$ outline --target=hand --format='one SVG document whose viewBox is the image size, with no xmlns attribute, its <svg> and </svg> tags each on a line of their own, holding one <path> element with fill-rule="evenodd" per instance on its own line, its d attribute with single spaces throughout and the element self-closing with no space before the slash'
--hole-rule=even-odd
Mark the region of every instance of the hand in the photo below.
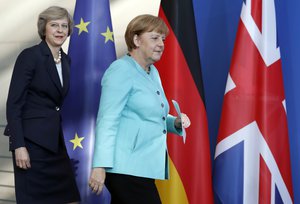
<svg viewBox="0 0 300 204">
<path fill-rule="evenodd" d="M 16 149 L 15 150 L 15 156 L 16 166 L 22 169 L 23 169 L 27 170 L 25 169 L 31 168 L 30 161 L 30 159 L 29 154 L 26 148 L 27 147 L 20 147 Z"/>
<path fill-rule="evenodd" d="M 98 195 L 100 194 L 103 188 L 106 175 L 105 170 L 104 168 L 99 167 L 97 168 L 93 168 L 91 174 L 89 181 L 89 186 L 92 190 L 92 191 Z"/>
<path fill-rule="evenodd" d="M 189 118 L 186 114 L 182 113 L 181 112 L 181 117 L 178 116 L 175 120 L 175 127 L 178 128 L 182 128 L 182 125 L 184 128 L 188 128 L 189 127 L 191 123 Z"/>
</svg>

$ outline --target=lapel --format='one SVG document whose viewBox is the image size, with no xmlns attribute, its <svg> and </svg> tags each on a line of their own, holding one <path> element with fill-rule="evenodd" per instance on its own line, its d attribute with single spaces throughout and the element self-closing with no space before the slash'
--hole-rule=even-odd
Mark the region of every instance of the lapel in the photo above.
<svg viewBox="0 0 300 204">
<path fill-rule="evenodd" d="M 69 61 L 66 54 L 61 49 L 62 55 L 62 60 L 61 58 L 62 64 L 62 68 L 63 84 L 62 90 L 63 92 L 63 96 L 65 96 L 69 88 L 70 72 L 70 68 Z"/>
<path fill-rule="evenodd" d="M 40 43 L 41 51 L 42 49 L 42 54 L 45 56 L 46 60 L 45 59 L 45 64 L 48 74 L 49 74 L 52 81 L 57 89 L 62 96 L 63 94 L 63 88 L 60 81 L 56 66 L 50 49 L 45 41 L 43 41 Z M 62 68 L 63 70 L 63 65 Z"/>
<path fill-rule="evenodd" d="M 158 100 L 159 104 L 161 104 L 162 100 L 165 105 L 165 109 L 161 109 L 167 114 L 169 111 L 169 105 L 165 94 L 162 86 L 158 71 L 157 70 L 154 65 L 151 65 L 150 68 L 150 74 L 147 74 L 139 64 L 133 59 L 132 59 L 135 63 L 135 67 L 139 73 L 140 74 L 141 74 L 144 79 L 146 83 L 145 84 L 150 91 L 157 96 L 156 99 Z M 157 95 L 157 91 L 160 91 L 160 95 Z"/>
<path fill-rule="evenodd" d="M 143 76 L 142 77 L 148 82 L 146 84 L 148 88 L 152 91 L 156 92 L 158 88 L 161 92 L 162 90 L 162 88 L 160 83 L 158 82 L 159 80 L 155 74 L 154 71 L 154 67 L 155 66 L 151 65 L 150 69 L 152 69 L 150 73 L 151 74 L 147 74 L 141 66 L 132 58 L 128 56 L 125 57 L 128 57 L 134 64 L 134 66 L 139 74 Z"/>
</svg>

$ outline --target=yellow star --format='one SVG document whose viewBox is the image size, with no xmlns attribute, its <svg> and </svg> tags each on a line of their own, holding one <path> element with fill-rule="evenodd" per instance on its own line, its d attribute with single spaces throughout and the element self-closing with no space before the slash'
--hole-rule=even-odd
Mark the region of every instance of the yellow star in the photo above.
<svg viewBox="0 0 300 204">
<path fill-rule="evenodd" d="M 81 137 L 79 138 L 77 134 L 76 132 L 75 137 L 75 138 L 69 141 L 72 143 L 73 143 L 73 150 L 74 150 L 78 147 L 82 148 L 83 150 L 82 144 L 81 146 L 81 142 L 84 138 L 85 137 Z"/>
<path fill-rule="evenodd" d="M 89 22 L 84 22 L 84 21 L 81 17 L 80 24 L 75 25 L 75 28 L 76 26 L 79 30 L 78 36 L 79 35 L 80 35 L 82 31 L 89 33 L 88 32 L 87 26 L 90 24 L 90 20 Z"/>
<path fill-rule="evenodd" d="M 113 32 L 111 32 L 109 27 L 107 25 L 107 29 L 106 32 L 100 34 L 103 35 L 105 38 L 105 43 L 107 43 L 107 41 L 112 40 L 110 41 L 114 42 L 113 37 Z"/>
</svg>

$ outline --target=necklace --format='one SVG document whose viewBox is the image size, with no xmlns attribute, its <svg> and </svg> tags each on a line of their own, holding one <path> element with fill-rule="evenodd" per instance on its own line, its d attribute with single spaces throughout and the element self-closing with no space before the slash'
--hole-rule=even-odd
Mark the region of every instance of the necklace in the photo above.
<svg viewBox="0 0 300 204">
<path fill-rule="evenodd" d="M 58 58 L 55 58 L 54 56 L 54 60 L 56 64 L 59 64 L 61 61 L 61 51 L 59 50 L 58 54 Z"/>
</svg>

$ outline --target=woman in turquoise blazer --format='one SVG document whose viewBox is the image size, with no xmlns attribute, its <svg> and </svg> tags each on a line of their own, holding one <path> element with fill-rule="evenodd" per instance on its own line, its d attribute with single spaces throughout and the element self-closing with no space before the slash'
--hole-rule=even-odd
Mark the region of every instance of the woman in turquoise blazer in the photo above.
<svg viewBox="0 0 300 204">
<path fill-rule="evenodd" d="M 113 203 L 161 203 L 155 186 L 154 179 L 166 179 L 169 177 L 167 148 L 166 137 L 168 131 L 180 135 L 182 132 L 181 125 L 189 126 L 189 118 L 183 113 L 182 118 L 169 115 L 169 105 L 164 92 L 158 71 L 153 64 L 160 59 L 164 49 L 164 42 L 165 38 L 168 33 L 168 29 L 164 22 L 158 17 L 150 15 L 142 15 L 133 19 L 128 26 L 125 35 L 126 42 L 128 47 L 129 53 L 121 58 L 112 63 L 105 73 L 102 80 L 102 89 L 99 109 L 96 126 L 96 135 L 93 162 L 93 168 L 90 180 L 90 186 L 94 191 L 99 193 L 102 189 L 104 182 L 110 191 Z M 137 195 L 136 190 L 140 191 Z"/>
</svg>

